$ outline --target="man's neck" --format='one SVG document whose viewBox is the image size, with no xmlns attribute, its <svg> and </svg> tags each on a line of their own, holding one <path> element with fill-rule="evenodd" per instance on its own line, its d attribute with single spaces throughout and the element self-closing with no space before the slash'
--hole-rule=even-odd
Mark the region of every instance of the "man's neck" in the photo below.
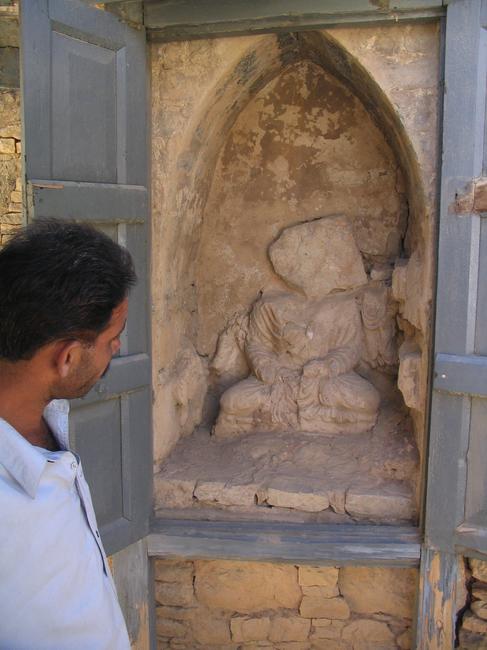
<svg viewBox="0 0 487 650">
<path fill-rule="evenodd" d="M 40 386 L 36 386 L 34 381 L 27 383 L 25 379 L 26 373 L 18 373 L 11 363 L 0 362 L 0 416 L 21 434 L 26 440 L 32 444 L 50 449 L 56 444 L 48 427 L 43 418 L 43 412 L 49 401 L 44 395 Z"/>
</svg>

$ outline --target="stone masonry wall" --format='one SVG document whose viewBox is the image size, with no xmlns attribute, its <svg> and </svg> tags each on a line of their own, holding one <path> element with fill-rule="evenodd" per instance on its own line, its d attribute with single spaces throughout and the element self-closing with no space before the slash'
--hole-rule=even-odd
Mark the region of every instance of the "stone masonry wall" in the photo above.
<svg viewBox="0 0 487 650">
<path fill-rule="evenodd" d="M 487 563 L 473 558 L 468 561 L 471 573 L 471 578 L 469 586 L 469 596 L 470 603 L 468 609 L 464 612 L 459 631 L 459 650 L 487 650 Z"/>
<path fill-rule="evenodd" d="M 22 222 L 21 160 L 21 121 L 19 79 L 12 75 L 11 70 L 4 70 L 0 64 L 0 247 L 4 245 L 8 239 L 20 226 Z M 18 55 L 18 2 L 2 3 L 0 15 L 0 61 L 11 61 L 16 50 Z"/>
<path fill-rule="evenodd" d="M 411 627 L 417 579 L 417 570 L 361 567 L 318 567 L 299 565 L 225 561 L 183 561 L 155 560 L 156 630 L 159 650 L 250 650 L 260 648 L 280 650 L 408 650 L 411 646 Z"/>
<path fill-rule="evenodd" d="M 22 222 L 21 162 L 20 109 L 20 94 L 18 90 L 0 89 L 0 246 L 4 245 L 8 239 L 20 226 Z"/>
</svg>

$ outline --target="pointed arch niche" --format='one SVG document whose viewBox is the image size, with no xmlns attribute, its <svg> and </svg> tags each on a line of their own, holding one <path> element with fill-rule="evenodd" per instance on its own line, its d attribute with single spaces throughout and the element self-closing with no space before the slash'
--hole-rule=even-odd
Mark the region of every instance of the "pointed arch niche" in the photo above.
<svg viewBox="0 0 487 650">
<path fill-rule="evenodd" d="M 347 36 L 331 30 L 153 46 L 153 113 L 154 307 L 156 508 L 161 515 L 191 510 L 190 517 L 319 521 L 418 522 L 428 368 L 432 214 L 434 209 L 434 179 L 409 118 L 391 100 L 391 94 L 364 65 L 344 44 Z M 277 391 L 287 380 L 270 379 L 266 405 L 262 406 L 262 376 L 250 351 L 259 335 L 276 354 L 266 365 L 278 364 L 298 346 L 286 333 L 297 324 L 311 341 L 316 334 L 330 350 L 339 345 L 326 339 L 334 321 L 343 320 L 342 330 L 354 317 L 338 311 L 321 319 L 310 315 L 308 286 L 317 284 L 313 274 L 334 275 L 329 256 L 319 268 L 319 240 L 339 265 L 338 279 L 315 302 L 355 304 L 360 314 L 361 351 L 352 371 L 381 397 L 376 426 L 349 427 L 346 413 L 333 431 L 286 416 L 274 416 L 286 399 L 297 401 L 299 379 L 287 397 Z M 355 393 L 359 402 L 365 386 L 357 384 L 340 402 L 341 407 Z M 298 368 L 317 356 L 316 349 L 289 365 Z M 253 396 L 241 380 L 254 377 Z M 431 121 L 429 139 L 434 150 L 435 130 Z M 361 271 L 349 280 L 351 266 Z"/>
</svg>

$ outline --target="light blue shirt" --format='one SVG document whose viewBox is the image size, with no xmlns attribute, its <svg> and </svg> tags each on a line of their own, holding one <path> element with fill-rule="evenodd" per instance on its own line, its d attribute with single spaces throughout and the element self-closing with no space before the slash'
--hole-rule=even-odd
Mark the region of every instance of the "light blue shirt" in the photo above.
<svg viewBox="0 0 487 650">
<path fill-rule="evenodd" d="M 11 426 L 0 417 L 0 650 L 130 650 L 130 643 L 98 529 L 88 486 L 84 478 L 80 458 L 69 450 L 68 429 L 69 404 L 63 400 L 54 400 L 45 410 L 44 416 L 62 451 L 52 452 L 31 445 Z"/>
</svg>

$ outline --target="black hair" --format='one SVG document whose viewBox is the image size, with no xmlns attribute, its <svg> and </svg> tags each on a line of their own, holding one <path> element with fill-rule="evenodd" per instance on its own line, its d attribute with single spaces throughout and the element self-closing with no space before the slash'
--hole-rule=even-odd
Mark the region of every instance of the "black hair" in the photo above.
<svg viewBox="0 0 487 650">
<path fill-rule="evenodd" d="M 31 359 L 40 348 L 53 341 L 72 338 L 91 343 L 108 324 L 113 311 L 125 298 L 136 279 L 133 263 L 128 251 L 91 226 L 58 219 L 44 219 L 35 221 L 15 234 L 0 252 L 0 358 L 12 362 Z"/>
</svg>

